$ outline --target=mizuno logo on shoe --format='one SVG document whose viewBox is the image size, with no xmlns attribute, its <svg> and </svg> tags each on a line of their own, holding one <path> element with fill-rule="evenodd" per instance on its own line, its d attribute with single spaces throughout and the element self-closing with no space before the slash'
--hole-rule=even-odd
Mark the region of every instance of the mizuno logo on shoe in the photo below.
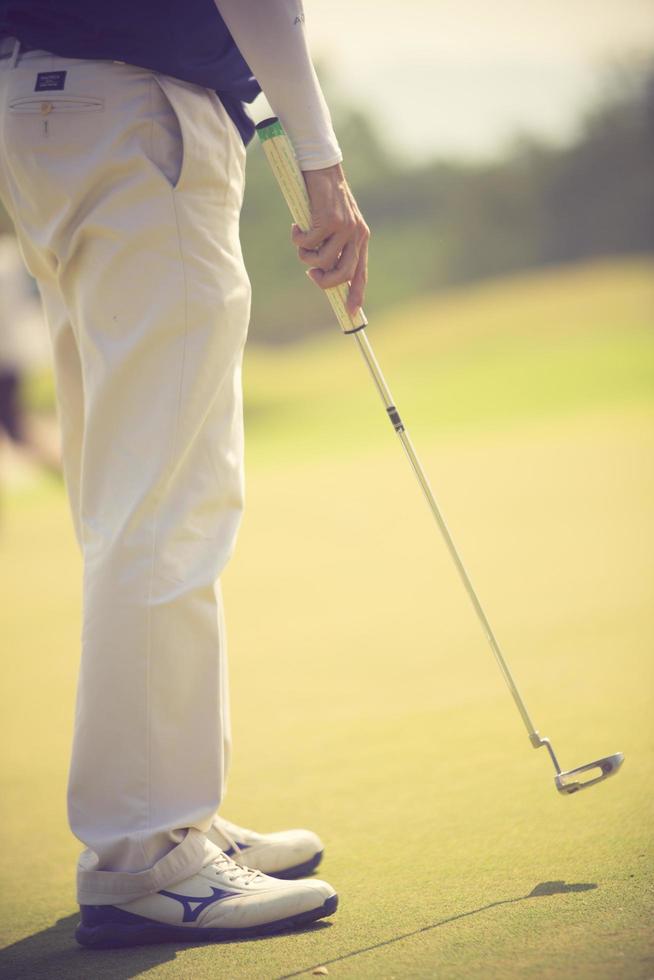
<svg viewBox="0 0 654 980">
<path fill-rule="evenodd" d="M 177 901 L 182 905 L 184 910 L 182 922 L 195 922 L 203 910 L 213 904 L 223 899 L 231 897 L 237 893 L 222 890 L 210 886 L 213 894 L 207 897 L 201 898 L 190 896 L 179 895 L 170 891 L 162 890 L 159 893 Z"/>
</svg>

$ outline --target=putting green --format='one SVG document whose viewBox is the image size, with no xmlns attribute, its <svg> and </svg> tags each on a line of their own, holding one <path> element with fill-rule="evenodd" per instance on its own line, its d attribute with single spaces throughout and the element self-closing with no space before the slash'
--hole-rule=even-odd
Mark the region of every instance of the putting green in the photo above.
<svg viewBox="0 0 654 980">
<path fill-rule="evenodd" d="M 428 300 L 371 328 L 370 334 L 461 550 L 540 732 L 550 736 L 565 768 L 620 749 L 627 758 L 619 777 L 570 799 L 557 795 L 548 758 L 531 747 L 426 507 L 351 342 L 336 335 L 284 352 L 251 352 L 247 370 L 249 438 L 248 506 L 239 546 L 225 579 L 236 754 L 224 813 L 261 830 L 304 824 L 321 832 L 328 848 L 321 873 L 339 889 L 342 907 L 330 921 L 300 934 L 206 948 L 163 947 L 105 953 L 79 951 L 72 942 L 75 914 L 73 871 L 77 848 L 66 827 L 64 793 L 71 730 L 79 625 L 79 566 L 62 491 L 48 482 L 5 495 L 0 513 L 0 580 L 3 668 L 1 796 L 4 846 L 0 855 L 0 976 L 32 978 L 282 978 L 326 965 L 330 976 L 358 978 L 651 978 L 654 974 L 652 848 L 654 574 L 651 560 L 654 523 L 654 387 L 650 264 L 630 261 L 552 272 Z"/>
</svg>

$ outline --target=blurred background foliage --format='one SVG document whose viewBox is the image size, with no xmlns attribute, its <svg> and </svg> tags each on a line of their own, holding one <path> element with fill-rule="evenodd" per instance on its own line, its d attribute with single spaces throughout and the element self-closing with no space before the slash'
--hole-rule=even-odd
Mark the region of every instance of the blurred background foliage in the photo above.
<svg viewBox="0 0 654 980">
<path fill-rule="evenodd" d="M 528 135 L 517 137 L 500 158 L 491 161 L 437 160 L 420 166 L 404 162 L 390 151 L 384 136 L 358 108 L 330 101 L 349 179 L 372 231 L 369 292 L 366 307 L 371 314 L 422 293 L 535 267 L 574 262 L 601 256 L 648 252 L 654 249 L 654 61 L 624 65 L 607 72 L 601 98 L 581 122 L 575 139 L 566 145 L 553 145 Z M 247 190 L 242 223 L 242 241 L 254 289 L 251 340 L 267 343 L 287 342 L 331 323 L 329 311 L 316 290 L 301 280 L 293 248 L 285 247 L 290 220 L 257 147 L 250 152 Z"/>
<path fill-rule="evenodd" d="M 499 158 L 487 161 L 439 160 L 420 165 L 402 160 L 361 109 L 330 99 L 351 185 L 372 230 L 369 291 L 366 306 L 369 313 L 390 308 L 423 293 L 522 270 L 607 256 L 652 252 L 654 244 L 654 60 L 630 61 L 607 72 L 601 98 L 580 123 L 575 139 L 556 145 L 527 134 L 519 135 Z M 251 341 L 266 344 L 286 343 L 331 325 L 330 311 L 316 288 L 304 281 L 287 234 L 291 221 L 256 142 L 249 150 L 248 179 L 242 222 L 242 240 L 248 269 L 254 285 Z M 0 231 L 12 229 L 8 217 L 0 212 Z M 425 125 L 437 125 L 437 121 L 426 119 Z"/>
</svg>

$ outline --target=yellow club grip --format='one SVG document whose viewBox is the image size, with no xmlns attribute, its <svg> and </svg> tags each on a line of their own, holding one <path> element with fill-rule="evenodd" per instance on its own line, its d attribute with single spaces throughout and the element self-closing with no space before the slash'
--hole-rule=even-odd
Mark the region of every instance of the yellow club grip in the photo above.
<svg viewBox="0 0 654 980">
<path fill-rule="evenodd" d="M 281 124 L 275 117 L 264 121 L 257 126 L 257 131 L 268 162 L 286 201 L 295 223 L 304 231 L 309 230 L 311 225 L 310 204 L 305 182 L 292 146 Z M 353 333 L 367 325 L 367 320 L 361 308 L 353 318 L 347 310 L 346 303 L 348 292 L 348 284 L 343 284 L 326 289 L 325 293 L 332 307 L 343 333 Z"/>
</svg>

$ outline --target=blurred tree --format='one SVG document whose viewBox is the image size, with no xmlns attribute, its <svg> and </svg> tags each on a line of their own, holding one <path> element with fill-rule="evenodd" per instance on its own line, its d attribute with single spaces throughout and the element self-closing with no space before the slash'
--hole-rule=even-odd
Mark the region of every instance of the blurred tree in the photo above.
<svg viewBox="0 0 654 980">
<path fill-rule="evenodd" d="M 566 150 L 550 155 L 547 178 L 542 187 L 543 210 L 546 219 L 541 258 L 546 261 L 569 261 L 599 254 L 649 251 L 654 247 L 654 64 L 643 72 L 633 69 L 613 72 L 605 98 L 585 119 L 579 139 Z"/>
<path fill-rule="evenodd" d="M 654 251 L 654 63 L 628 65 L 611 72 L 598 105 L 583 119 L 576 137 L 566 146 L 552 146 L 527 135 L 516 139 L 502 158 L 492 162 L 438 161 L 415 168 L 397 160 L 389 152 L 371 124 L 359 110 L 337 105 L 334 114 L 350 180 L 372 230 L 368 308 L 371 312 L 424 291 L 540 265 L 569 262 L 595 256 Z M 289 218 L 256 147 L 250 154 L 249 187 L 243 221 L 243 239 L 249 268 L 256 285 L 253 309 L 253 339 L 268 342 L 286 341 L 331 322 L 328 306 L 299 275 L 292 248 L 285 241 Z"/>
</svg>

